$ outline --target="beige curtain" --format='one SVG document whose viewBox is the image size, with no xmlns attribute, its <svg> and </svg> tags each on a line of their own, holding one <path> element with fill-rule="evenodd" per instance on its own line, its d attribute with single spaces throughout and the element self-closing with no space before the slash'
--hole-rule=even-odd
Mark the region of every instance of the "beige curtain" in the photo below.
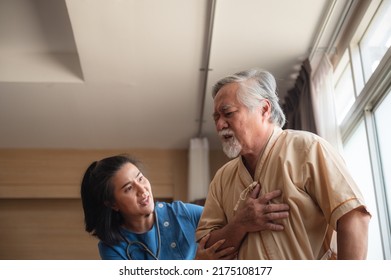
<svg viewBox="0 0 391 280">
<path fill-rule="evenodd" d="M 303 63 L 298 77 L 293 88 L 288 91 L 286 96 L 284 105 L 282 106 L 285 113 L 287 121 L 283 129 L 289 129 L 304 130 L 312 132 L 317 133 L 316 123 L 314 117 L 312 101 L 312 91 L 311 72 L 311 68 L 308 58 Z"/>
<path fill-rule="evenodd" d="M 322 58 L 318 67 L 312 78 L 313 84 L 313 88 L 312 97 L 314 109 L 314 115 L 319 135 L 324 138 L 336 148 L 337 150 L 342 151 L 342 145 L 339 128 L 338 127 L 336 117 L 334 101 L 334 90 L 333 71 L 333 67 L 326 54 Z"/>
<path fill-rule="evenodd" d="M 209 146 L 207 138 L 194 138 L 190 140 L 189 157 L 189 163 L 188 186 L 188 201 L 191 202 L 202 205 L 207 195 L 210 181 L 209 156 Z"/>
</svg>

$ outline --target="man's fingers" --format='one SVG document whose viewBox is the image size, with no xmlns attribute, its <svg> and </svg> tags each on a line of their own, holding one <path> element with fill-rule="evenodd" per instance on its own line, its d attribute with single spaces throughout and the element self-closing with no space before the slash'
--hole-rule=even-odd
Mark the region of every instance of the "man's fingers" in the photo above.
<svg viewBox="0 0 391 280">
<path fill-rule="evenodd" d="M 279 190 L 274 190 L 259 197 L 258 200 L 258 204 L 263 205 L 264 213 L 277 212 L 289 211 L 289 205 L 285 203 L 272 203 L 271 201 L 276 198 L 281 196 L 283 191 Z"/>
<path fill-rule="evenodd" d="M 267 229 L 271 230 L 272 231 L 282 231 L 284 230 L 284 226 L 280 224 L 270 223 L 267 224 Z"/>
<path fill-rule="evenodd" d="M 271 200 L 280 196 L 281 196 L 282 192 L 281 190 L 276 190 L 269 192 L 259 197 L 259 201 L 261 201 L 263 203 L 267 203 Z"/>
<path fill-rule="evenodd" d="M 280 212 L 272 212 L 264 214 L 264 216 L 265 216 L 267 220 L 271 221 L 287 218 L 289 216 L 289 212 L 287 211 L 282 211 Z"/>
<path fill-rule="evenodd" d="M 261 187 L 260 183 L 257 183 L 252 191 L 250 195 L 250 197 L 254 199 L 258 198 L 261 188 Z"/>
<path fill-rule="evenodd" d="M 264 211 L 266 213 L 276 212 L 289 211 L 289 205 L 284 203 L 280 203 L 276 204 L 272 203 L 270 203 L 265 206 Z"/>
</svg>

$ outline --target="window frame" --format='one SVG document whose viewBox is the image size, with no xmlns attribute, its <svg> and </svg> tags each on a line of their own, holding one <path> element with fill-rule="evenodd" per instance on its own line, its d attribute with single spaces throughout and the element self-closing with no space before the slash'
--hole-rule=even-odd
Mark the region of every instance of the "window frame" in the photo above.
<svg viewBox="0 0 391 280">
<path fill-rule="evenodd" d="M 361 120 L 364 119 L 367 140 L 376 201 L 377 203 L 379 222 L 383 253 L 385 259 L 391 259 L 391 215 L 388 205 L 391 201 L 387 201 L 386 189 L 383 173 L 380 155 L 380 150 L 376 128 L 374 112 L 380 105 L 387 94 L 391 94 L 391 46 L 386 52 L 375 71 L 371 75 L 367 82 L 365 82 L 363 64 L 360 49 L 360 41 L 376 13 L 384 1 L 374 0 L 368 7 L 360 22 L 355 30 L 355 33 L 346 47 L 342 49 L 340 53 L 343 54 L 348 50 L 349 59 L 349 63 L 352 73 L 352 80 L 355 96 L 355 101 L 338 127 L 342 142 L 345 143 L 350 137 Z M 342 72 L 338 73 L 338 67 L 342 61 L 340 56 L 335 68 L 335 80 L 339 79 Z"/>
</svg>

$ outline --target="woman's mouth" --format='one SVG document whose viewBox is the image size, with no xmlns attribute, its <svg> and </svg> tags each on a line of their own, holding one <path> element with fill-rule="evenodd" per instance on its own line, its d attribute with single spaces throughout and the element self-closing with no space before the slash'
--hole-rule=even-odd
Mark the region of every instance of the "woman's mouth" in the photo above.
<svg viewBox="0 0 391 280">
<path fill-rule="evenodd" d="M 141 206 L 147 206 L 148 205 L 150 200 L 150 196 L 146 196 L 146 197 L 142 199 L 139 203 Z"/>
</svg>

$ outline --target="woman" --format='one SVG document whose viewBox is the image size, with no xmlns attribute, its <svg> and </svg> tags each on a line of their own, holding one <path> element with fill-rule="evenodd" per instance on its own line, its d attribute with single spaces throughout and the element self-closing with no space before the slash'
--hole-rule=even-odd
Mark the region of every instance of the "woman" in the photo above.
<svg viewBox="0 0 391 280">
<path fill-rule="evenodd" d="M 208 236 L 201 240 L 198 247 L 195 241 L 195 231 L 203 209 L 201 206 L 177 201 L 171 203 L 159 202 L 155 205 L 150 183 L 140 170 L 138 162 L 127 155 L 117 155 L 93 162 L 86 171 L 83 178 L 81 188 L 81 195 L 85 218 L 85 230 L 99 239 L 99 252 L 102 259 L 195 259 L 234 259 L 233 247 L 216 252 L 219 247 L 223 244 L 225 240 L 220 240 L 208 249 L 204 249 Z"/>
</svg>

